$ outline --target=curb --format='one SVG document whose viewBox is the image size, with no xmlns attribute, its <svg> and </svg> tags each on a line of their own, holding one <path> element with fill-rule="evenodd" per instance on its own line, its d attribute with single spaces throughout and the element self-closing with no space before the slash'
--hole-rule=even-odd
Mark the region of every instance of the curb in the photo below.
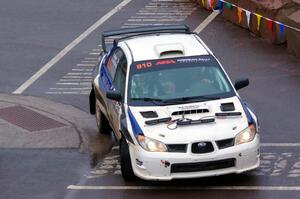
<svg viewBox="0 0 300 199">
<path fill-rule="evenodd" d="M 71 106 L 53 102 L 49 100 L 36 97 L 6 94 L 0 94 L 0 115 L 0 148 L 31 148 L 29 149 L 38 148 L 78 148 L 82 151 L 87 151 L 90 140 L 90 137 L 97 133 L 94 116 L 80 110 Z M 24 127 L 28 121 L 34 123 L 30 126 L 37 127 L 37 130 L 29 130 Z M 51 127 L 47 127 L 51 122 L 59 125 L 53 128 Z M 24 119 L 24 115 L 29 114 L 32 118 L 28 117 Z"/>
</svg>

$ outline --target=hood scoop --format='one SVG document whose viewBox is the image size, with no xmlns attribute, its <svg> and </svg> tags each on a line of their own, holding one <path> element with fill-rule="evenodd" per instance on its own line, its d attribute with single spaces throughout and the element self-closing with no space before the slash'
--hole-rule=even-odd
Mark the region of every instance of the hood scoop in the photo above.
<svg viewBox="0 0 300 199">
<path fill-rule="evenodd" d="M 220 107 L 221 111 L 224 112 L 231 111 L 235 111 L 235 107 L 233 102 L 229 102 L 231 103 L 222 103 Z"/>
<path fill-rule="evenodd" d="M 145 118 L 157 118 L 158 116 L 157 112 L 153 111 L 144 111 L 139 113 Z"/>
<path fill-rule="evenodd" d="M 176 111 L 171 114 L 172 116 L 181 115 L 195 114 L 204 113 L 208 113 L 209 111 L 209 109 L 194 109 L 190 110 L 186 110 L 180 111 Z"/>
</svg>

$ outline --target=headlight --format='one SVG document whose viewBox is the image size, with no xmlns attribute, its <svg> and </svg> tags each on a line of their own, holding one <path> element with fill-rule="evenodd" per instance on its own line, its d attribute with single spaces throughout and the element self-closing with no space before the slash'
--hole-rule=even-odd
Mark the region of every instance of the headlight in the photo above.
<svg viewBox="0 0 300 199">
<path fill-rule="evenodd" d="M 147 137 L 142 135 L 138 135 L 138 141 L 141 147 L 147 151 L 154 152 L 167 152 L 167 148 L 165 144 L 156 140 Z"/>
<path fill-rule="evenodd" d="M 256 134 L 256 129 L 254 125 L 252 124 L 244 130 L 237 134 L 235 138 L 235 145 L 243 144 L 244 143 L 251 142 L 254 138 Z"/>
</svg>

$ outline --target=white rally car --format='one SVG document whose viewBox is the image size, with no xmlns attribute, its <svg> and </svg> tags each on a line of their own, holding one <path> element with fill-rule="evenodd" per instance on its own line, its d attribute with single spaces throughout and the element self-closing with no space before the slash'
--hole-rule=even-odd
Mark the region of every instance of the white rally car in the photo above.
<svg viewBox="0 0 300 199">
<path fill-rule="evenodd" d="M 148 180 L 168 180 L 182 178 L 192 178 L 245 172 L 257 168 L 261 159 L 259 150 L 260 142 L 259 128 L 257 118 L 254 112 L 246 102 L 242 100 L 236 90 L 249 85 L 249 79 L 241 79 L 232 84 L 220 63 L 196 33 L 190 32 L 188 26 L 173 25 L 171 26 L 159 26 L 117 30 L 104 32 L 102 36 L 103 53 L 95 70 L 90 97 L 90 110 L 92 114 L 96 114 L 96 120 L 100 132 L 104 133 L 113 131 L 115 138 L 120 142 L 120 160 L 122 175 L 125 180 L 132 180 L 135 176 Z M 122 38 L 115 39 L 111 48 L 106 51 L 106 38 L 120 36 Z"/>
</svg>

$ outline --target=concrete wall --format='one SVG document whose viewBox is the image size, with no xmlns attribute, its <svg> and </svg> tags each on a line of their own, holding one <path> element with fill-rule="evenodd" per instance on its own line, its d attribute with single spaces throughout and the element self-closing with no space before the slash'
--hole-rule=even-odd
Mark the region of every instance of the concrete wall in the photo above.
<svg viewBox="0 0 300 199">
<path fill-rule="evenodd" d="M 271 23 L 267 20 L 263 18 L 261 19 L 259 31 L 258 28 L 258 21 L 255 15 L 251 14 L 250 24 L 248 28 L 248 26 L 246 14 L 243 10 L 240 22 L 239 20 L 238 11 L 236 7 L 229 8 L 224 2 L 222 16 L 226 19 L 243 28 L 249 29 L 253 33 L 263 38 L 270 43 L 279 45 L 287 43 L 288 49 L 291 53 L 299 57 L 300 57 L 300 31 L 296 31 L 289 28 L 285 28 L 283 34 L 281 34 L 280 28 L 279 24 Z M 290 26 L 300 29 L 300 0 L 224 0 L 240 7 L 263 16 L 283 23 Z M 210 10 L 209 0 L 204 0 L 204 7 L 202 0 L 195 0 L 198 2 L 199 6 Z M 219 4 L 219 0 L 213 0 L 214 8 L 217 8 Z"/>
</svg>

